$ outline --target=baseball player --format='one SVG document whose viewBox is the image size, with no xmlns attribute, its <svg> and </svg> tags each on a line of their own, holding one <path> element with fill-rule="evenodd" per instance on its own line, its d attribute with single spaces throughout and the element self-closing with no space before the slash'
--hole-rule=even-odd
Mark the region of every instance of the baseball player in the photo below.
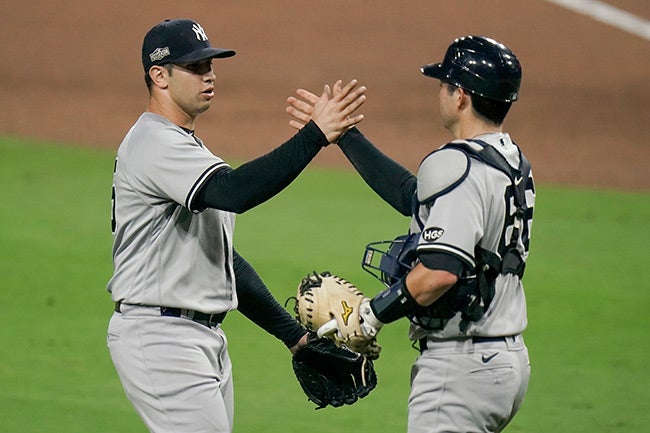
<svg viewBox="0 0 650 433">
<path fill-rule="evenodd" d="M 244 212 L 272 197 L 293 181 L 323 146 L 335 140 L 364 117 L 354 112 L 365 100 L 365 88 L 352 81 L 334 96 L 327 85 L 314 112 L 313 120 L 294 136 L 272 152 L 233 169 L 222 159 L 212 154 L 194 133 L 197 116 L 209 109 L 215 94 L 215 75 L 211 61 L 234 56 L 235 51 L 212 47 L 204 28 L 192 19 L 162 21 L 147 32 L 142 45 L 142 59 L 149 96 L 148 107 L 128 132 L 117 151 L 112 190 L 113 274 L 107 286 L 116 307 L 108 328 L 107 343 L 110 354 L 127 396 L 151 432 L 162 433 L 231 432 L 233 424 L 233 386 L 226 337 L 220 325 L 227 312 L 238 308 L 247 317 L 283 342 L 294 353 L 306 341 L 306 332 L 273 297 L 252 267 L 233 247 L 234 214 Z"/>
<path fill-rule="evenodd" d="M 421 353 L 411 370 L 411 391 L 408 403 L 408 429 L 409 433 L 458 432 L 498 432 L 503 430 L 519 409 L 527 389 L 530 372 L 528 353 L 521 334 L 527 326 L 525 297 L 521 280 L 528 255 L 535 191 L 528 161 L 502 126 L 513 101 L 517 100 L 521 77 L 521 66 L 513 52 L 504 45 L 488 37 L 469 36 L 456 39 L 448 48 L 443 61 L 421 67 L 421 73 L 440 81 L 438 96 L 441 121 L 455 139 L 424 157 L 416 177 L 382 153 L 356 129 L 342 137 L 338 145 L 367 183 L 387 202 L 403 215 L 412 217 L 408 239 L 414 239 L 415 258 L 403 274 L 383 275 L 388 288 L 360 306 L 361 326 L 367 336 L 374 336 L 382 326 L 404 317 L 411 320 L 409 338 L 420 346 Z M 309 119 L 316 96 L 304 90 L 298 90 L 299 98 L 288 98 L 292 126 L 299 128 Z"/>
</svg>

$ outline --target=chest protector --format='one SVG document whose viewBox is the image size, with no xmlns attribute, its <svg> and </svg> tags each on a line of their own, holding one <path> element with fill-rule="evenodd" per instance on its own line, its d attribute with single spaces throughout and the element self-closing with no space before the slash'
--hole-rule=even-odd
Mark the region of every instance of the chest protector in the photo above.
<svg viewBox="0 0 650 433">
<path fill-rule="evenodd" d="M 528 209 L 525 194 L 530 173 L 530 164 L 523 154 L 519 151 L 520 163 L 518 168 L 513 168 L 495 148 L 480 140 L 472 140 L 472 142 L 480 145 L 482 149 L 478 150 L 467 143 L 453 142 L 446 145 L 445 149 L 452 148 L 462 151 L 471 158 L 477 159 L 502 172 L 509 178 L 513 189 L 514 221 L 513 228 L 509 241 L 502 246 L 497 253 L 475 246 L 475 258 L 476 266 L 473 273 L 461 278 L 457 284 L 448 291 L 437 301 L 415 318 L 415 322 L 430 330 L 442 329 L 450 318 L 460 311 L 461 317 L 460 331 L 464 332 L 469 323 L 481 319 L 490 306 L 495 294 L 495 282 L 498 274 L 513 274 L 522 279 L 525 268 L 525 263 L 517 246 Z"/>
<path fill-rule="evenodd" d="M 512 233 L 509 240 L 496 253 L 482 248 L 476 244 L 474 253 L 476 266 L 474 270 L 459 279 L 458 283 L 430 306 L 421 308 L 410 317 L 411 321 L 427 330 L 438 330 L 443 329 L 448 320 L 460 312 L 461 318 L 460 331 L 465 332 L 469 323 L 481 319 L 490 306 L 495 294 L 495 282 L 498 274 L 515 274 L 521 279 L 524 273 L 525 263 L 517 247 L 528 208 L 525 195 L 530 173 L 530 164 L 523 154 L 519 151 L 520 163 L 518 168 L 513 168 L 499 152 L 487 143 L 479 140 L 470 141 L 481 146 L 479 151 L 466 142 L 453 142 L 446 145 L 443 149 L 457 149 L 469 157 L 480 161 L 504 173 L 510 180 L 513 189 L 514 221 Z M 419 233 L 400 236 L 393 241 L 376 242 L 367 245 L 362 267 L 387 285 L 396 281 L 408 272 L 416 264 Z M 373 265 L 374 257 L 378 252 L 381 257 L 377 266 Z M 383 250 L 380 245 L 387 246 Z"/>
</svg>

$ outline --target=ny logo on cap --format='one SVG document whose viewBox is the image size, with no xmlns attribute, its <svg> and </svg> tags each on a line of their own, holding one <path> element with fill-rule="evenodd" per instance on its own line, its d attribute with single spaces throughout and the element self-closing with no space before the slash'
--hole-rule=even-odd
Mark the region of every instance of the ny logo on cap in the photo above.
<svg viewBox="0 0 650 433">
<path fill-rule="evenodd" d="M 197 23 L 193 24 L 192 29 L 195 33 L 198 41 L 205 41 L 209 40 L 202 26 Z"/>
</svg>

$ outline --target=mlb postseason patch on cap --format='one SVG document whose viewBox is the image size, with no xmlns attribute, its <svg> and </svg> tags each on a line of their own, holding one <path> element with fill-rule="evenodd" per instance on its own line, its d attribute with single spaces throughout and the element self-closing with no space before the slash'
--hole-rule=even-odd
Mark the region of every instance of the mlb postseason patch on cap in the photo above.
<svg viewBox="0 0 650 433">
<path fill-rule="evenodd" d="M 152 63 L 154 63 L 161 60 L 170 55 L 170 51 L 168 46 L 163 48 L 156 48 L 149 56 Z"/>
</svg>

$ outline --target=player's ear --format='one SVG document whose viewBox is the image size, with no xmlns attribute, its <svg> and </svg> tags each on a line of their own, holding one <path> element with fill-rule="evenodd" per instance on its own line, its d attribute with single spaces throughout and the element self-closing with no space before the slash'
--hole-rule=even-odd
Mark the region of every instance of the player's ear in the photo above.
<svg viewBox="0 0 650 433">
<path fill-rule="evenodd" d="M 471 106 L 471 99 L 469 94 L 462 88 L 457 86 L 456 90 L 458 93 L 458 97 L 457 102 L 459 109 L 463 110 Z"/>
<path fill-rule="evenodd" d="M 154 85 L 160 88 L 167 88 L 168 84 L 169 71 L 164 67 L 155 65 L 150 68 L 148 73 L 151 80 Z"/>
</svg>

